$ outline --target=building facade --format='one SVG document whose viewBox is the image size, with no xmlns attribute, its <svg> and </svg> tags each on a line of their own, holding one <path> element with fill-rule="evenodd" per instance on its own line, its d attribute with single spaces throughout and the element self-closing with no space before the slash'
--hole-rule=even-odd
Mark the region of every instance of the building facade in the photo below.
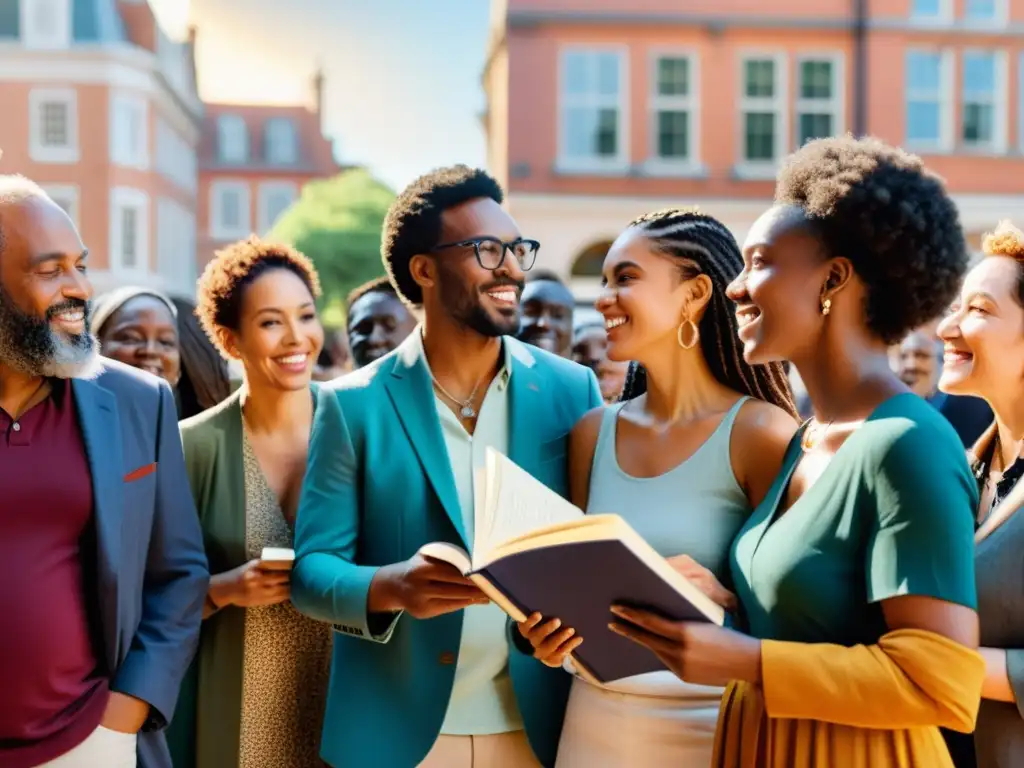
<svg viewBox="0 0 1024 768">
<path fill-rule="evenodd" d="M 200 136 L 202 108 L 196 89 L 192 41 L 174 42 L 161 31 L 147 2 L 104 0 L 0 0 L 0 127 L 1 171 L 21 173 L 39 182 L 74 219 L 90 249 L 91 274 L 99 291 L 129 282 L 156 286 L 177 294 L 194 294 L 196 210 L 198 179 L 195 148 Z"/>
<path fill-rule="evenodd" d="M 253 233 L 265 235 L 280 215 L 297 199 L 306 181 L 333 175 L 340 170 L 334 158 L 332 145 L 321 130 L 324 78 L 319 72 L 313 79 L 313 107 L 207 104 L 199 151 L 200 163 L 199 230 L 200 267 L 209 260 L 217 248 Z"/>
<path fill-rule="evenodd" d="M 544 265 L 570 278 L 581 301 L 596 295 L 601 261 L 612 239 L 638 214 L 666 206 L 695 205 L 726 222 L 741 243 L 750 225 L 770 203 L 778 162 L 811 138 L 849 132 L 875 135 L 923 156 L 928 165 L 946 179 L 974 248 L 1000 218 L 1021 217 L 1024 189 L 1024 0 L 778 0 L 770 5 L 759 0 L 523 0 L 496 0 L 484 83 L 488 106 L 484 117 L 490 165 L 509 191 L 509 207 L 524 232 L 541 241 Z"/>
<path fill-rule="evenodd" d="M 331 146 L 319 127 L 324 77 L 315 77 L 315 107 L 296 106 L 274 107 L 204 104 L 197 93 L 194 29 L 185 41 L 171 40 L 160 27 L 147 0 L 0 0 L 0 172 L 22 174 L 40 183 L 75 221 L 90 252 L 90 274 L 98 293 L 125 284 L 149 285 L 182 297 L 194 297 L 196 276 L 221 243 L 266 230 L 297 196 L 304 181 L 336 172 Z"/>
</svg>

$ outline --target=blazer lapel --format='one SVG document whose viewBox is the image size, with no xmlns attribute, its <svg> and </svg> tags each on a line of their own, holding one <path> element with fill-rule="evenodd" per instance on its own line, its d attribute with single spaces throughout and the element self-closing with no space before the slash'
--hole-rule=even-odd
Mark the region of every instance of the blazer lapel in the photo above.
<svg viewBox="0 0 1024 768">
<path fill-rule="evenodd" d="M 386 388 L 399 419 L 441 504 L 465 546 L 469 547 L 458 496 L 434 401 L 433 387 L 428 369 L 422 360 L 422 349 L 419 326 L 395 352 L 390 375 L 386 382 Z"/>
<path fill-rule="evenodd" d="M 123 517 L 123 466 L 121 434 L 116 400 L 113 394 L 92 380 L 72 379 L 72 385 L 76 414 L 83 438 L 92 479 L 97 550 L 99 601 L 107 659 L 111 669 L 116 669 L 121 652 L 117 628 L 118 620 L 118 571 L 120 563 L 122 521 Z"/>
<path fill-rule="evenodd" d="M 512 369 L 509 384 L 509 458 L 520 467 L 532 475 L 536 475 L 538 455 L 537 423 L 550 408 L 542 394 L 541 379 L 535 367 L 535 358 L 525 344 L 506 336 L 504 342 L 508 348 L 512 362 Z"/>
</svg>

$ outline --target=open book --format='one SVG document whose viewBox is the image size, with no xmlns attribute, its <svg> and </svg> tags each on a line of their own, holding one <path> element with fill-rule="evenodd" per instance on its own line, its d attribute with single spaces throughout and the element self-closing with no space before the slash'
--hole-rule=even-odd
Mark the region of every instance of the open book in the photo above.
<svg viewBox="0 0 1024 768">
<path fill-rule="evenodd" d="M 572 655 L 579 674 L 593 682 L 604 683 L 665 668 L 652 652 L 608 630 L 611 604 L 620 603 L 650 609 L 670 619 L 724 623 L 724 611 L 675 570 L 618 515 L 585 515 L 500 453 L 488 448 L 483 469 L 476 477 L 473 548 L 472 556 L 456 545 L 436 542 L 421 547 L 421 554 L 453 564 L 514 620 L 523 621 L 534 612 L 561 619 L 563 626 L 572 627 L 585 640 Z"/>
</svg>

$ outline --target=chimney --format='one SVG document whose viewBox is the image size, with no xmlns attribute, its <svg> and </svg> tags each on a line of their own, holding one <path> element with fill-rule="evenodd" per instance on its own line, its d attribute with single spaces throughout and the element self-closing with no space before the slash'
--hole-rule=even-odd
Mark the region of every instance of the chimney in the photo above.
<svg viewBox="0 0 1024 768">
<path fill-rule="evenodd" d="M 313 90 L 315 114 L 318 120 L 318 125 L 322 132 L 323 128 L 324 94 L 324 75 L 322 66 L 318 66 L 313 78 Z"/>
</svg>

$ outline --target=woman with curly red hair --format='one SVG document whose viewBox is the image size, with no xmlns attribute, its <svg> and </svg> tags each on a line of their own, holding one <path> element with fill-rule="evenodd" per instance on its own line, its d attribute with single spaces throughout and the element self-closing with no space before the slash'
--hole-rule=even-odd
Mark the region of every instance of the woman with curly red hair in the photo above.
<svg viewBox="0 0 1024 768">
<path fill-rule="evenodd" d="M 170 733 L 176 768 L 321 768 L 318 754 L 330 660 L 330 627 L 300 615 L 290 604 L 289 572 L 260 559 L 264 547 L 291 549 L 296 510 L 304 477 L 315 398 L 312 374 L 325 337 L 314 304 L 321 291 L 313 263 L 293 249 L 253 237 L 218 252 L 199 280 L 196 314 L 209 337 L 225 357 L 240 361 L 244 374 L 241 389 L 222 403 L 180 424 L 190 483 L 204 532 L 211 576 L 195 673 L 184 693 Z"/>
</svg>

